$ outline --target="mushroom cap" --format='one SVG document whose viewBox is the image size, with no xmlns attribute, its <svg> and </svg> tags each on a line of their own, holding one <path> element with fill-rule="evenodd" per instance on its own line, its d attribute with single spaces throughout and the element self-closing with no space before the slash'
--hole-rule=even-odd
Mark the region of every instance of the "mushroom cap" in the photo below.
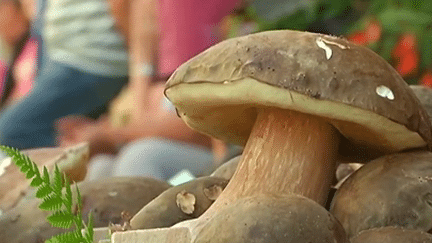
<svg viewBox="0 0 432 243">
<path fill-rule="evenodd" d="M 351 175 L 340 187 L 332 201 L 330 211 L 342 224 L 347 233 L 350 237 L 355 235 L 361 231 L 366 229 L 389 226 L 397 226 L 409 229 L 416 229 L 424 231 L 429 231 L 432 227 L 432 153 L 427 151 L 419 151 L 388 155 L 372 161 L 362 167 Z"/>
<path fill-rule="evenodd" d="M 351 239 L 351 243 L 432 243 L 432 235 L 422 231 L 405 229 L 397 227 L 384 227 L 382 228 L 376 228 L 368 230 L 363 231 Z"/>
<path fill-rule="evenodd" d="M 177 69 L 167 82 L 165 93 L 176 107 L 179 115 L 191 128 L 231 143 L 242 145 L 246 143 L 257 115 L 257 108 L 274 107 L 293 110 L 319 116 L 327 120 L 357 147 L 384 153 L 389 153 L 406 149 L 430 145 L 432 140 L 431 127 L 426 113 L 409 87 L 395 70 L 386 61 L 369 49 L 351 43 L 344 39 L 320 34 L 287 30 L 264 32 L 226 40 L 210 48 L 186 62 Z"/>
<path fill-rule="evenodd" d="M 413 91 L 426 111 L 429 117 L 432 117 L 432 88 L 426 86 L 420 85 L 410 85 L 410 87 Z"/>
<path fill-rule="evenodd" d="M 198 234 L 194 243 L 222 243 L 226 242 L 235 243 L 241 243 L 245 242 L 258 243 L 270 242 L 279 243 L 343 243 L 348 242 L 348 239 L 340 223 L 327 211 L 321 206 L 310 199 L 300 196 L 293 195 L 276 197 L 272 196 L 264 197 L 249 197 L 243 198 L 226 207 L 217 213 L 204 227 Z"/>
</svg>

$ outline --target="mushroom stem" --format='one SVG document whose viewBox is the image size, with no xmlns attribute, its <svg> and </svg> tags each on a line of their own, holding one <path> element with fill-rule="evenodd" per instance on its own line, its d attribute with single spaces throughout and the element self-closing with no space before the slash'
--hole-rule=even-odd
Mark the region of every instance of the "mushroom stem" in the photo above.
<svg viewBox="0 0 432 243">
<path fill-rule="evenodd" d="M 245 148 L 237 169 L 233 177 L 228 185 L 215 203 L 215 207 L 229 203 L 243 197 L 266 194 L 272 195 L 297 194 L 307 197 L 323 205 L 325 204 L 336 169 L 336 159 L 339 142 L 339 133 L 334 127 L 321 118 L 293 111 L 269 108 L 259 110 L 257 119 Z"/>
</svg>

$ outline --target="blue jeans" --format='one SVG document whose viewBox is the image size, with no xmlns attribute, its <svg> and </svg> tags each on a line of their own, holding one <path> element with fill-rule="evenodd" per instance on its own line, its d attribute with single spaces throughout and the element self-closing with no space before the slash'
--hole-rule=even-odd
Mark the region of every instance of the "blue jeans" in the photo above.
<svg viewBox="0 0 432 243">
<path fill-rule="evenodd" d="M 200 176 L 205 172 L 209 170 L 213 164 L 213 155 L 211 149 L 178 141 L 155 137 L 156 138 L 147 138 L 139 139 L 126 145 L 122 148 L 117 156 L 105 155 L 100 155 L 93 158 L 89 165 L 89 169 L 86 180 L 100 179 L 114 176 L 140 176 L 151 177 L 162 180 L 167 180 L 175 175 L 182 170 L 186 169 L 196 176 Z"/>
<path fill-rule="evenodd" d="M 73 114 L 78 114 L 96 117 L 102 113 L 110 100 L 114 97 L 127 82 L 127 77 L 104 77 L 82 72 L 57 62 L 44 58 L 41 69 L 38 74 L 31 92 L 25 97 L 17 103 L 5 109 L 0 115 L 0 144 L 14 147 L 20 149 L 25 149 L 39 147 L 47 147 L 55 145 L 55 133 L 54 124 L 56 119 Z"/>
</svg>

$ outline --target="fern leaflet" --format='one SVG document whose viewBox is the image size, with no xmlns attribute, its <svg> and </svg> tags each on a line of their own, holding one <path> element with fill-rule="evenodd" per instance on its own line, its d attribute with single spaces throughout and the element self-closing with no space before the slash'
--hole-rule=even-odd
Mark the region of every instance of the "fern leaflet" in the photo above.
<svg viewBox="0 0 432 243">
<path fill-rule="evenodd" d="M 88 225 L 84 224 L 81 214 L 82 202 L 80 193 L 78 188 L 75 183 L 77 195 L 77 211 L 75 214 L 72 209 L 73 205 L 73 199 L 71 186 L 66 176 L 62 174 L 56 164 L 52 178 L 46 167 L 43 167 L 43 172 L 41 174 L 36 163 L 35 163 L 27 156 L 22 153 L 17 149 L 5 146 L 0 146 L 0 149 L 6 153 L 25 175 L 27 179 L 33 179 L 29 185 L 36 188 L 36 197 L 42 199 L 42 202 L 38 208 L 48 211 L 52 211 L 52 213 L 47 219 L 49 223 L 55 227 L 64 228 L 69 228 L 74 227 L 73 231 L 67 232 L 53 237 L 45 242 L 50 243 L 93 243 L 93 220 L 90 212 Z M 82 229 L 85 229 L 84 234 Z"/>
</svg>

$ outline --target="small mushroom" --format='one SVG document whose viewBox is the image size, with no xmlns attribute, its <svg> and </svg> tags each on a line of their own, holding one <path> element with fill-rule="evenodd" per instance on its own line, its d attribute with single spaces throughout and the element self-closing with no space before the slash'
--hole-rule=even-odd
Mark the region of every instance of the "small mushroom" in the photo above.
<svg viewBox="0 0 432 243">
<path fill-rule="evenodd" d="M 426 113 L 407 84 L 387 62 L 371 50 L 351 43 L 344 39 L 313 33 L 285 30 L 264 32 L 226 40 L 210 48 L 181 65 L 168 80 L 165 91 L 166 96 L 176 106 L 179 116 L 192 128 L 226 142 L 246 146 L 236 171 L 225 190 L 203 216 L 204 222 L 220 209 L 244 197 L 259 195 L 279 195 L 300 194 L 324 206 L 334 177 L 338 152 L 360 157 L 366 154 L 377 156 L 414 148 L 432 146 L 431 126 Z"/>
<path fill-rule="evenodd" d="M 405 229 L 397 227 L 384 227 L 382 228 L 376 228 L 363 231 L 351 239 L 351 243 L 432 243 L 432 235 L 422 231 Z"/>
<path fill-rule="evenodd" d="M 432 229 L 432 153 L 427 151 L 416 151 L 389 155 L 379 158 L 368 163 L 352 174 L 341 186 L 333 199 L 330 211 L 341 222 L 350 238 L 363 230 L 388 226 L 397 226 L 409 229 L 416 229 L 424 231 L 428 231 Z"/>
<path fill-rule="evenodd" d="M 218 212 L 207 224 L 205 228 L 198 234 L 194 243 L 242 243 L 246 242 L 255 243 L 301 243 L 305 242 L 312 243 L 345 243 L 349 242 L 347 237 L 340 223 L 327 211 L 321 206 L 312 200 L 302 197 L 293 195 L 284 197 L 252 197 L 242 198 Z"/>
<path fill-rule="evenodd" d="M 223 189 L 224 189 L 228 182 L 226 179 L 214 177 L 202 177 L 171 188 L 167 190 L 145 206 L 137 213 L 132 217 L 130 224 L 133 229 L 147 229 L 154 228 L 169 227 L 181 221 L 198 217 L 207 210 Z"/>
<path fill-rule="evenodd" d="M 109 180 L 84 181 L 77 184 L 83 200 L 83 219 L 87 220 L 88 213 L 92 211 L 95 227 L 107 227 L 110 223 L 115 224 L 121 224 L 125 218 L 124 210 L 133 214 L 139 211 L 142 207 L 168 188 L 170 186 L 165 182 L 143 177 L 116 177 Z M 24 199 L 14 208 L 6 212 L 0 216 L 0 242 L 15 243 L 38 243 L 43 242 L 52 236 L 66 231 L 64 229 L 54 228 L 46 221 L 46 217 L 51 213 L 39 209 L 40 200 L 29 196 Z M 117 192 L 117 196 L 112 198 L 112 192 Z"/>
</svg>

